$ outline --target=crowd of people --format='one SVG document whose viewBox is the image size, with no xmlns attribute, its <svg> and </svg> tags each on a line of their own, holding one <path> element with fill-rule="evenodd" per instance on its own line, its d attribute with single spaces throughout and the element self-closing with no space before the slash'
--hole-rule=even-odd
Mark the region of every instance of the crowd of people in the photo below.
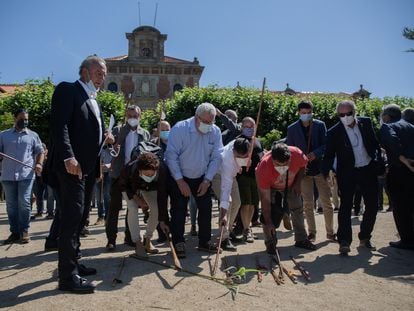
<svg viewBox="0 0 414 311">
<path fill-rule="evenodd" d="M 339 121 L 328 130 L 324 122 L 314 118 L 312 101 L 304 100 L 297 105 L 298 120 L 288 126 L 286 138 L 273 143 L 270 150 L 264 150 L 255 134 L 258 126 L 252 116 L 245 116 L 239 124 L 236 111 L 228 110 L 223 113 L 211 103 L 200 103 L 193 117 L 177 122 L 172 128 L 166 120 L 160 121 L 153 137 L 140 125 L 141 109 L 137 106 L 129 106 L 125 113 L 125 123 L 106 132 L 101 109 L 96 99 L 97 92 L 102 85 L 106 74 L 105 60 L 91 55 L 82 62 L 79 72 L 80 79 L 73 83 L 63 82 L 56 86 L 52 99 L 52 116 L 50 124 L 50 139 L 48 150 L 35 132 L 29 129 L 29 114 L 24 108 L 15 112 L 15 126 L 0 133 L 0 149 L 2 160 L 1 180 L 5 195 L 11 235 L 3 243 L 28 243 L 33 190 L 37 196 L 37 216 L 42 214 L 46 190 L 48 218 L 54 218 L 45 245 L 45 251 L 58 250 L 59 289 L 80 293 L 92 293 L 95 287 L 83 277 L 96 274 L 96 269 L 80 264 L 80 236 L 88 234 L 89 215 L 92 199 L 98 208 L 97 225 L 106 225 L 106 251 L 116 251 L 119 213 L 125 201 L 127 208 L 124 243 L 134 247 L 137 255 L 143 257 L 159 252 L 153 244 L 153 235 L 157 230 L 159 243 L 171 238 L 178 258 L 186 258 L 185 227 L 187 216 L 191 215 L 191 235 L 198 236 L 198 250 L 206 252 L 236 251 L 241 242 L 253 243 L 256 238 L 250 227 L 262 226 L 266 253 L 275 255 L 277 247 L 277 230 L 281 224 L 294 232 L 294 246 L 312 251 L 316 249 L 315 241 L 321 236 L 315 222 L 315 209 L 317 205 L 324 217 L 326 240 L 339 245 L 339 253 L 344 256 L 351 251 L 352 235 L 351 216 L 355 198 L 359 194 L 363 199 L 365 207 L 358 235 L 360 247 L 376 250 L 371 239 L 378 210 L 382 208 L 382 190 L 386 188 L 400 240 L 390 242 L 391 247 L 414 250 L 414 211 L 410 195 L 414 190 L 414 109 L 408 108 L 402 112 L 399 106 L 392 104 L 383 107 L 378 139 L 370 118 L 358 116 L 354 102 L 349 100 L 339 102 L 336 111 Z M 212 237 L 212 219 L 213 197 L 218 200 L 220 230 L 223 234 L 220 246 Z M 145 214 L 146 231 L 140 236 L 139 209 Z M 334 219 L 334 209 L 338 208 L 338 195 L 340 199 L 337 226 Z M 217 117 L 225 128 L 223 132 L 214 124 Z"/>
</svg>

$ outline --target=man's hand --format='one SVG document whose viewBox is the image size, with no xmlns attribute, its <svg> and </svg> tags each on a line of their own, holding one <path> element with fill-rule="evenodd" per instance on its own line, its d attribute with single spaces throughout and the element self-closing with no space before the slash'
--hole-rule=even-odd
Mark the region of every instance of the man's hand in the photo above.
<svg viewBox="0 0 414 311">
<path fill-rule="evenodd" d="M 221 207 L 219 210 L 220 210 L 219 226 L 222 227 L 227 227 L 227 210 Z"/>
<path fill-rule="evenodd" d="M 191 190 L 189 186 L 184 180 L 185 179 L 180 179 L 176 181 L 178 186 L 181 193 L 184 197 L 189 197 L 191 194 Z"/>
<path fill-rule="evenodd" d="M 133 198 L 135 202 L 140 206 L 143 211 L 149 209 L 149 207 L 147 203 L 142 196 L 135 194 Z"/>
<path fill-rule="evenodd" d="M 314 153 L 312 152 L 306 155 L 308 159 L 310 162 L 316 159 L 316 157 Z"/>
<path fill-rule="evenodd" d="M 76 159 L 74 158 L 73 158 L 64 162 L 67 173 L 79 176 L 79 179 L 82 179 L 82 171 L 80 165 Z"/>
<path fill-rule="evenodd" d="M 108 132 L 105 132 L 104 135 L 105 139 L 104 140 L 106 144 L 113 144 L 115 141 L 115 139 L 112 133 Z"/>
<path fill-rule="evenodd" d="M 168 235 L 170 231 L 169 227 L 164 221 L 160 221 L 159 224 L 162 231 L 163 232 L 167 235 Z"/>
<path fill-rule="evenodd" d="M 201 182 L 198 188 L 197 192 L 197 196 L 199 197 L 204 195 L 207 191 L 210 186 L 210 182 L 206 180 L 202 181 L 204 182 Z"/>
<path fill-rule="evenodd" d="M 43 169 L 43 165 L 39 163 L 37 164 L 36 164 L 35 168 L 35 172 L 37 176 L 41 176 L 42 171 Z"/>
</svg>

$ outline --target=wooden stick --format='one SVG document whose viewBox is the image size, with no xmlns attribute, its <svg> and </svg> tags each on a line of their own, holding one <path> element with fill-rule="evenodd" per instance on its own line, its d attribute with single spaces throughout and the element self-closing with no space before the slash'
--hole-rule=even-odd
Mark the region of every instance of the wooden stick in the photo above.
<svg viewBox="0 0 414 311">
<path fill-rule="evenodd" d="M 157 132 L 158 136 L 157 145 L 160 146 L 161 140 L 160 136 L 161 130 L 161 123 L 163 120 L 163 102 L 161 102 L 160 105 L 160 111 L 158 127 L 158 134 Z"/>
<path fill-rule="evenodd" d="M 219 243 L 217 247 L 217 253 L 216 251 L 215 262 L 212 271 L 211 275 L 213 276 L 215 275 L 218 264 L 219 257 L 220 253 L 220 249 L 225 227 L 223 226 L 221 226 L 220 236 L 219 239 Z"/>
<path fill-rule="evenodd" d="M 168 233 L 168 239 L 169 245 L 171 249 L 171 252 L 173 260 L 174 265 L 178 270 L 182 270 L 182 267 L 175 251 L 175 250 L 174 246 L 172 242 L 171 233 Z"/>
<path fill-rule="evenodd" d="M 0 156 L 1 156 L 16 162 L 22 165 L 32 169 L 32 170 L 36 169 L 34 167 L 24 163 L 25 162 L 22 162 L 4 153 L 0 152 Z"/>
<path fill-rule="evenodd" d="M 311 279 L 308 271 L 300 264 L 292 257 L 294 256 L 290 256 L 291 260 L 292 260 L 296 267 L 307 281 L 310 281 Z"/>
<path fill-rule="evenodd" d="M 250 167 L 251 159 L 255 143 L 257 132 L 258 127 L 260 120 L 262 107 L 264 99 L 265 86 L 266 82 L 266 78 L 264 78 L 262 88 L 260 101 L 259 108 L 254 129 L 253 135 L 251 141 L 251 145 L 248 156 L 248 165 L 246 168 L 247 171 Z"/>
</svg>

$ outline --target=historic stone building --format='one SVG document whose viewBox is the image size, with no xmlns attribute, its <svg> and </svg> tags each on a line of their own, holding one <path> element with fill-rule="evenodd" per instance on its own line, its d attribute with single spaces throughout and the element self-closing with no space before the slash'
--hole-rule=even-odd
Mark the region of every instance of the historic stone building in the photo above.
<svg viewBox="0 0 414 311">
<path fill-rule="evenodd" d="M 138 105 L 142 108 L 153 108 L 159 100 L 171 97 L 175 91 L 180 90 L 184 87 L 189 87 L 198 86 L 199 81 L 204 67 L 199 65 L 197 58 L 192 61 L 184 60 L 167 56 L 164 55 L 164 44 L 167 38 L 167 34 L 162 34 L 156 28 L 149 26 L 140 26 L 131 33 L 125 33 L 128 40 L 128 55 L 106 58 L 108 73 L 105 82 L 104 88 L 114 92 L 122 92 L 130 102 Z"/>
</svg>

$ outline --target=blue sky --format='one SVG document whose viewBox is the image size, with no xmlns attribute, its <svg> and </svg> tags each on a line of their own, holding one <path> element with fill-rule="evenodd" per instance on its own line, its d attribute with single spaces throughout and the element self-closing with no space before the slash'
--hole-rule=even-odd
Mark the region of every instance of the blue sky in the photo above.
<svg viewBox="0 0 414 311">
<path fill-rule="evenodd" d="M 355 92 L 361 83 L 377 97 L 400 95 L 414 97 L 414 53 L 404 53 L 409 48 L 414 48 L 414 42 L 401 37 L 404 26 L 414 27 L 414 0 L 408 0 L 244 0 L 140 0 L 142 25 L 153 25 L 155 8 L 155 3 L 159 3 L 156 27 L 163 33 L 168 35 L 165 47 L 165 55 L 191 60 L 196 56 L 205 68 L 199 85 L 235 86 L 238 80 L 242 86 L 261 87 L 263 77 L 267 77 L 267 87 L 272 90 L 283 90 L 287 81 L 293 89 L 301 91 L 341 92 Z M 1 0 L 0 6 L 0 84 L 21 82 L 29 78 L 42 78 L 53 75 L 53 82 L 76 80 L 79 63 L 88 55 L 95 53 L 103 57 L 109 57 L 127 54 L 127 41 L 124 35 L 139 26 L 138 0 Z"/>
</svg>

